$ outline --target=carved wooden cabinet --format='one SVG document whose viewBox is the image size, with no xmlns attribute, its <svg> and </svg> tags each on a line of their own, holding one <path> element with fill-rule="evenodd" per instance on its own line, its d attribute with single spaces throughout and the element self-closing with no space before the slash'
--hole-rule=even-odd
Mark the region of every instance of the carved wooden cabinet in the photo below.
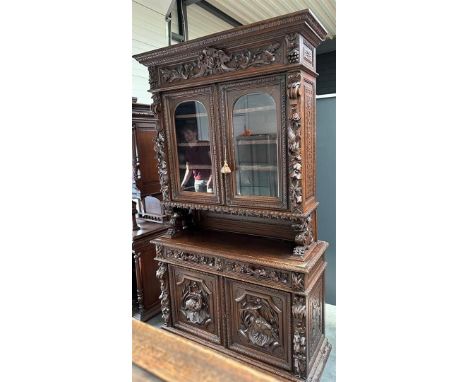
<svg viewBox="0 0 468 382">
<path fill-rule="evenodd" d="M 305 10 L 134 56 L 139 62 L 148 67 L 156 128 L 156 150 L 163 203 L 170 216 L 170 227 L 165 235 L 155 241 L 159 266 L 157 274 L 162 286 L 161 300 L 162 310 L 168 329 L 290 380 L 319 379 L 331 347 L 324 336 L 323 292 L 324 254 L 327 244 L 317 239 L 316 160 L 315 92 L 316 76 L 315 50 L 327 33 L 310 11 Z"/>
<path fill-rule="evenodd" d="M 161 306 L 159 298 L 161 291 L 159 282 L 155 277 L 157 269 L 157 265 L 154 260 L 156 254 L 154 245 L 149 242 L 166 232 L 167 226 L 162 224 L 138 220 L 139 230 L 133 231 L 132 254 L 132 314 L 134 318 L 144 321 L 148 320 L 157 314 L 161 311 Z"/>
<path fill-rule="evenodd" d="M 164 219 L 164 212 L 160 203 L 161 193 L 161 188 L 159 180 L 158 165 L 154 149 L 156 133 L 154 117 L 149 105 L 142 104 L 138 103 L 136 98 L 132 98 L 132 153 L 133 175 L 133 184 L 132 197 L 138 201 L 139 205 L 139 216 L 148 220 L 162 222 Z"/>
</svg>

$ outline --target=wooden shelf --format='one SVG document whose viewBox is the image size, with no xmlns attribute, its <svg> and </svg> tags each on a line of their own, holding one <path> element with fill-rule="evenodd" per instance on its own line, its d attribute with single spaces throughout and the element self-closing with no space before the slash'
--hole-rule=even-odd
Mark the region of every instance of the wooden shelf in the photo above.
<svg viewBox="0 0 468 382">
<path fill-rule="evenodd" d="M 253 107 L 241 109 L 237 109 L 233 111 L 233 115 L 235 116 L 253 112 L 266 111 L 276 110 L 276 106 L 274 105 L 269 105 L 267 106 Z"/>
<path fill-rule="evenodd" d="M 175 118 L 178 119 L 188 119 L 200 117 L 206 117 L 208 116 L 207 113 L 197 113 L 193 114 L 184 114 L 176 115 Z"/>
</svg>

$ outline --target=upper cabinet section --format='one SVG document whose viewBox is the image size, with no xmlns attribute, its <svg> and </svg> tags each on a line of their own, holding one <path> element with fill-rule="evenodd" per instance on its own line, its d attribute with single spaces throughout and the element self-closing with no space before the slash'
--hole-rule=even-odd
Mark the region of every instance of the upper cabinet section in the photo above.
<svg viewBox="0 0 468 382">
<path fill-rule="evenodd" d="M 149 68 L 151 90 L 166 90 L 179 88 L 190 84 L 194 86 L 219 80 L 228 74 L 231 79 L 260 74 L 266 74 L 280 70 L 289 70 L 292 65 L 301 65 L 311 73 L 315 74 L 315 49 L 326 36 L 326 31 L 309 10 L 305 10 L 233 29 L 190 41 L 140 54 L 133 56 L 137 61 Z"/>
</svg>

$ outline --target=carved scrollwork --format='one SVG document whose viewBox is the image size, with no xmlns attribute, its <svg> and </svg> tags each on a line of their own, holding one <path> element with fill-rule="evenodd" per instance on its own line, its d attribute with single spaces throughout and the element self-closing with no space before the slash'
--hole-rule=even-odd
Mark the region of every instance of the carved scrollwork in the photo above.
<svg viewBox="0 0 468 382">
<path fill-rule="evenodd" d="M 194 324 L 207 326 L 212 320 L 209 314 L 208 297 L 207 293 L 199 282 L 192 280 L 185 284 L 182 293 L 182 298 L 180 310 L 187 320 L 188 321 Z"/>
<path fill-rule="evenodd" d="M 289 284 L 289 273 L 285 272 L 278 271 L 270 268 L 264 267 L 259 267 L 248 264 L 238 262 L 234 261 L 229 261 L 225 260 L 225 270 L 254 277 L 254 278 L 259 279 L 263 279 L 271 281 L 279 282 L 283 284 Z"/>
<path fill-rule="evenodd" d="M 234 54 L 229 54 L 223 50 L 212 47 L 203 49 L 198 56 L 197 60 L 187 63 L 180 64 L 174 67 L 160 69 L 162 83 L 170 83 L 177 81 L 208 76 L 233 71 L 246 69 L 252 67 L 267 65 L 274 63 L 276 59 L 277 52 L 281 43 L 275 43 L 266 47 L 252 50 L 248 49 Z M 151 86 L 158 86 L 157 81 L 151 80 Z M 155 73 L 153 77 L 158 77 Z"/>
<path fill-rule="evenodd" d="M 307 346 L 306 337 L 306 311 L 305 298 L 300 296 L 294 296 L 292 308 L 293 322 L 293 328 L 294 332 L 293 337 L 293 368 L 295 375 L 301 378 L 305 378 L 307 373 L 306 351 Z"/>
<path fill-rule="evenodd" d="M 264 348 L 273 349 L 280 345 L 279 340 L 279 332 L 278 313 L 270 304 L 267 300 L 258 297 L 245 294 L 240 301 L 240 324 L 239 333 L 252 344 Z"/>
<path fill-rule="evenodd" d="M 168 285 L 167 268 L 167 264 L 163 262 L 158 262 L 159 267 L 156 273 L 156 277 L 160 280 L 161 286 L 161 293 L 159 297 L 161 302 L 161 306 L 162 314 L 166 326 L 169 326 L 170 315 Z"/>
<path fill-rule="evenodd" d="M 288 61 L 290 64 L 299 63 L 300 58 L 299 43 L 299 36 L 296 32 L 291 34 L 286 35 L 286 45 Z"/>
</svg>

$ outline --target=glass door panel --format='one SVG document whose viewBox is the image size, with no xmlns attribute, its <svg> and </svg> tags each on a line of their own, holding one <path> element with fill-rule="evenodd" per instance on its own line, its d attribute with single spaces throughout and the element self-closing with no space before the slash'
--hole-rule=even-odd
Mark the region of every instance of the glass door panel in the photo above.
<svg viewBox="0 0 468 382">
<path fill-rule="evenodd" d="M 223 101 L 221 115 L 227 116 L 221 122 L 223 132 L 224 156 L 231 168 L 231 173 L 225 174 L 226 196 L 227 205 L 255 208 L 287 209 L 286 172 L 285 167 L 287 163 L 282 163 L 282 158 L 286 158 L 286 128 L 284 119 L 285 111 L 285 83 L 284 76 L 272 76 L 226 84 L 220 86 Z"/>
<path fill-rule="evenodd" d="M 278 168 L 277 157 L 278 147 L 276 105 L 275 101 L 269 94 L 261 93 L 251 93 L 240 97 L 235 103 L 233 110 L 233 124 L 235 159 L 236 195 L 243 196 L 263 196 L 278 197 L 279 193 L 278 186 Z"/>
<path fill-rule="evenodd" d="M 222 200 L 219 190 L 219 182 L 218 165 L 216 157 L 217 147 L 217 139 L 213 130 L 214 123 L 212 87 L 193 90 L 170 93 L 163 95 L 168 117 L 167 123 L 168 127 L 168 146 L 172 200 L 181 202 L 202 203 L 211 203 L 220 204 Z"/>
</svg>

